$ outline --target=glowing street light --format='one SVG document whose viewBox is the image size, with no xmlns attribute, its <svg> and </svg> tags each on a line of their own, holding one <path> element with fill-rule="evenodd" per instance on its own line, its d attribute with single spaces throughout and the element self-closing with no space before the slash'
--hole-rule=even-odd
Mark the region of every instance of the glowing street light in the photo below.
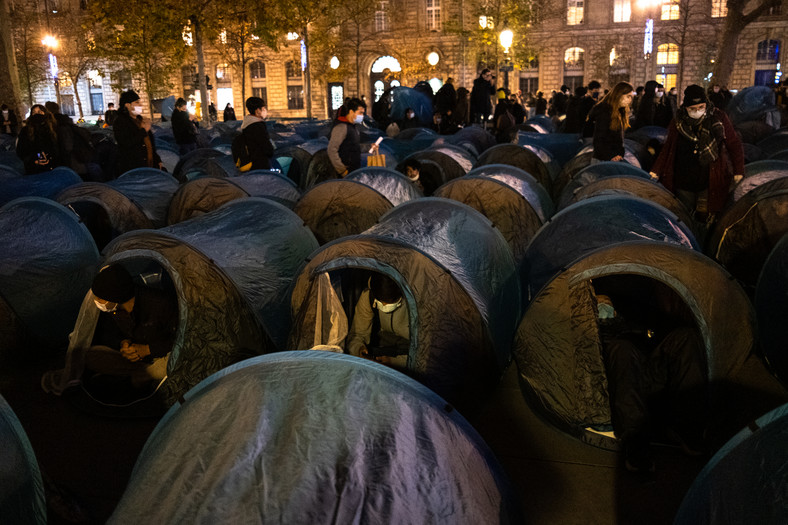
<svg viewBox="0 0 788 525">
<path fill-rule="evenodd" d="M 330 60 L 329 64 L 331 68 L 331 69 L 336 70 L 340 66 L 340 62 L 338 58 L 339 57 L 333 56 Z"/>
<path fill-rule="evenodd" d="M 440 55 L 439 57 L 438 53 L 433 51 L 428 54 L 426 58 L 430 66 L 434 66 L 438 64 L 440 60 Z"/>
<path fill-rule="evenodd" d="M 508 54 L 513 41 L 513 32 L 508 29 L 504 29 L 500 34 L 499 39 L 505 53 Z"/>
<path fill-rule="evenodd" d="M 504 86 L 508 91 L 509 83 L 509 73 L 513 68 L 509 55 L 509 51 L 513 42 L 513 33 L 510 29 L 506 28 L 499 34 L 499 41 L 504 50 L 504 63 L 500 70 L 505 73 L 504 80 Z M 506 27 L 506 22 L 504 22 L 504 27 Z"/>
<path fill-rule="evenodd" d="M 42 40 L 42 44 L 46 47 L 52 50 L 56 49 L 59 45 L 57 38 L 51 35 L 46 35 Z"/>
<path fill-rule="evenodd" d="M 57 59 L 53 51 L 58 48 L 59 42 L 56 37 L 48 34 L 42 39 L 42 43 L 49 51 L 49 57 L 50 71 L 52 75 L 55 91 L 56 99 L 59 106 L 61 103 L 59 84 Z"/>
</svg>

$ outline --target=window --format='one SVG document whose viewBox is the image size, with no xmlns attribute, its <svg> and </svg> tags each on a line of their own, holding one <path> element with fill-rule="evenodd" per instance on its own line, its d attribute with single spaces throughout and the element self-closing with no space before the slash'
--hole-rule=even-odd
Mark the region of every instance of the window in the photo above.
<svg viewBox="0 0 788 525">
<path fill-rule="evenodd" d="M 664 86 L 665 91 L 668 91 L 672 88 L 677 86 L 677 74 L 673 73 L 662 73 L 656 75 L 656 81 Z"/>
<path fill-rule="evenodd" d="M 216 70 L 215 74 L 218 85 L 231 85 L 231 69 L 228 64 L 224 63 L 225 64 L 219 64 L 216 66 Z"/>
<path fill-rule="evenodd" d="M 630 22 L 631 18 L 631 0 L 614 0 L 614 23 Z"/>
<path fill-rule="evenodd" d="M 380 0 L 378 3 L 378 8 L 375 13 L 375 31 L 380 32 L 389 31 L 388 8 L 389 0 Z"/>
<path fill-rule="evenodd" d="M 302 71 L 299 63 L 292 60 L 285 63 L 286 75 L 288 80 L 300 80 L 302 75 Z"/>
<path fill-rule="evenodd" d="M 584 0 L 568 0 L 567 9 L 567 25 L 578 25 L 583 23 L 584 11 Z"/>
<path fill-rule="evenodd" d="M 764 40 L 760 42 L 759 41 L 757 50 L 756 61 L 761 62 L 773 62 L 775 63 L 779 61 L 779 54 L 780 40 Z"/>
<path fill-rule="evenodd" d="M 679 63 L 679 49 L 677 45 L 672 43 L 670 44 L 662 44 L 658 46 L 657 57 L 657 65 L 674 65 Z"/>
<path fill-rule="evenodd" d="M 727 0 L 711 0 L 711 17 L 716 18 L 723 17 L 727 16 Z"/>
<path fill-rule="evenodd" d="M 531 93 L 532 94 L 538 92 L 538 76 L 532 77 L 521 77 L 519 80 L 519 88 L 523 94 Z"/>
<path fill-rule="evenodd" d="M 302 85 L 288 85 L 287 89 L 288 109 L 295 110 L 299 110 L 304 108 L 304 93 Z"/>
<path fill-rule="evenodd" d="M 112 77 L 114 82 L 114 86 L 118 91 L 122 91 L 132 89 L 132 76 L 130 71 L 126 70 L 120 70 L 113 73 Z"/>
<path fill-rule="evenodd" d="M 440 10 L 440 0 L 426 0 L 426 26 L 428 30 L 439 30 L 440 28 L 441 17 Z"/>
<path fill-rule="evenodd" d="M 197 72 L 196 67 L 191 65 L 187 65 L 182 67 L 182 79 L 184 90 L 192 90 L 197 89 Z"/>
<path fill-rule="evenodd" d="M 575 47 L 567 49 L 565 52 L 564 65 L 565 70 L 568 69 L 577 69 L 582 70 L 584 66 L 584 51 L 582 48 Z"/>
<path fill-rule="evenodd" d="M 103 92 L 91 92 L 90 94 L 91 114 L 96 115 L 101 115 L 103 112 Z"/>
<path fill-rule="evenodd" d="M 61 113 L 65 115 L 71 116 L 75 116 L 74 100 L 74 96 L 71 94 L 61 94 L 61 101 L 60 105 Z"/>
<path fill-rule="evenodd" d="M 264 102 L 264 106 L 268 107 L 267 100 L 267 88 L 263 87 L 252 87 L 252 96 L 261 98 Z"/>
<path fill-rule="evenodd" d="M 253 80 L 262 80 L 266 78 L 265 63 L 261 60 L 256 60 L 251 62 L 249 67 L 250 69 L 250 78 Z"/>
<path fill-rule="evenodd" d="M 661 12 L 661 20 L 679 20 L 679 0 L 663 0 Z"/>
</svg>

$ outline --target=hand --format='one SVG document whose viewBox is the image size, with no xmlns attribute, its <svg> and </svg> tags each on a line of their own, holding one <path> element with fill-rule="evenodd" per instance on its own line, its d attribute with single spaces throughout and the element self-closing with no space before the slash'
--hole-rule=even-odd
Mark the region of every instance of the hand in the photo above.
<svg viewBox="0 0 788 525">
<path fill-rule="evenodd" d="M 390 365 L 392 361 L 392 358 L 388 356 L 379 356 L 374 358 L 375 361 L 384 365 Z"/>
<path fill-rule="evenodd" d="M 379 152 L 379 145 L 375 143 L 373 143 L 370 148 L 370 152 L 377 155 Z"/>
<path fill-rule="evenodd" d="M 123 357 L 132 362 L 136 362 L 141 360 L 150 355 L 150 351 L 148 345 L 131 343 L 129 339 L 122 341 L 120 350 Z"/>
<path fill-rule="evenodd" d="M 623 156 L 619 155 L 617 155 L 612 158 L 611 157 L 611 161 L 618 162 L 623 160 Z"/>
<path fill-rule="evenodd" d="M 340 177 L 344 178 L 349 173 L 347 168 L 342 173 L 338 174 L 340 175 Z"/>
<path fill-rule="evenodd" d="M 364 345 L 362 345 L 359 351 L 359 356 L 366 359 L 372 359 L 372 357 L 369 353 L 368 348 Z"/>
<path fill-rule="evenodd" d="M 649 172 L 650 177 L 652 181 L 657 181 L 659 180 L 659 176 L 655 173 L 653 172 Z"/>
<path fill-rule="evenodd" d="M 151 123 L 150 119 L 147 118 L 143 118 L 141 124 L 142 128 L 149 132 L 151 129 Z"/>
<path fill-rule="evenodd" d="M 743 175 L 734 175 L 733 180 L 734 184 L 738 184 L 742 181 L 743 177 Z"/>
</svg>

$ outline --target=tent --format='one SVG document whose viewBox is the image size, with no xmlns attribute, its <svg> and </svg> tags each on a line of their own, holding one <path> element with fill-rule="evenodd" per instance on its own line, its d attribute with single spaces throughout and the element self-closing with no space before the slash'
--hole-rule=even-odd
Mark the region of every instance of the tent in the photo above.
<svg viewBox="0 0 788 525">
<path fill-rule="evenodd" d="M 788 459 L 785 437 L 788 432 L 788 405 L 784 405 L 758 418 L 728 441 L 711 459 L 697 477 L 684 498 L 674 520 L 674 525 L 701 525 L 747 523 L 774 524 L 788 522 L 788 470 L 786 466 Z"/>
<path fill-rule="evenodd" d="M 705 348 L 706 371 L 712 393 L 715 385 L 731 379 L 752 351 L 755 328 L 754 314 L 746 295 L 724 270 L 708 258 L 681 243 L 637 240 L 637 236 L 619 232 L 619 243 L 612 239 L 605 245 L 589 250 L 577 257 L 557 257 L 552 276 L 531 300 L 515 336 L 514 357 L 518 367 L 522 393 L 531 406 L 558 428 L 589 443 L 611 449 L 616 443 L 590 430 L 610 425 L 610 412 L 605 372 L 601 350 L 592 280 L 631 278 L 638 275 L 645 282 L 665 287 L 679 298 L 686 315 L 685 321 L 697 327 Z M 564 227 L 565 234 L 554 232 L 565 242 L 580 242 L 590 231 L 571 232 Z M 637 289 L 629 289 L 630 293 L 643 295 L 646 300 L 651 296 Z"/>
<path fill-rule="evenodd" d="M 104 183 L 87 182 L 72 186 L 60 193 L 57 197 L 58 202 L 72 209 L 88 227 L 100 250 L 112 239 L 125 232 L 140 229 L 158 228 L 165 225 L 170 202 L 179 186 L 177 181 L 168 174 L 154 168 L 139 168 L 126 172 L 117 179 Z"/>
<path fill-rule="evenodd" d="M 755 188 L 769 181 L 788 176 L 788 161 L 780 160 L 771 160 L 767 159 L 749 163 L 745 165 L 744 179 L 736 186 L 733 192 L 733 201 L 738 201 L 741 197 Z"/>
<path fill-rule="evenodd" d="M 486 150 L 479 158 L 474 167 L 478 167 L 490 164 L 507 164 L 518 168 L 526 172 L 536 179 L 544 188 L 549 194 L 552 186 L 552 179 L 547 167 L 538 155 L 529 149 L 515 144 L 500 144 Z"/>
<path fill-rule="evenodd" d="M 407 177 L 392 169 L 372 166 L 360 168 L 347 175 L 344 179 L 359 182 L 368 186 L 382 194 L 395 206 L 422 196 L 421 192 Z"/>
<path fill-rule="evenodd" d="M 764 262 L 776 244 L 788 230 L 788 178 L 783 177 L 764 183 L 744 195 L 731 206 L 724 210 L 713 229 L 707 243 L 707 253 L 721 264 L 748 287 L 754 287 Z"/>
<path fill-rule="evenodd" d="M 438 524 L 523 523 L 518 501 L 494 455 L 467 421 L 439 397 L 408 377 L 366 360 L 324 352 L 287 352 L 251 359 L 213 375 L 187 394 L 182 404 L 172 407 L 156 427 L 138 458 L 127 489 L 108 523 L 433 523 Z"/>
<path fill-rule="evenodd" d="M 521 146 L 536 154 L 545 166 L 550 176 L 551 181 L 558 177 L 561 170 L 561 167 L 551 152 L 545 147 L 533 144 L 525 144 Z"/>
<path fill-rule="evenodd" d="M 9 176 L 5 178 L 0 178 L 2 182 L 2 191 L 0 191 L 0 206 L 15 199 L 23 197 L 40 197 L 53 199 L 64 189 L 80 184 L 82 180 L 72 169 L 64 167 L 59 167 L 50 171 L 26 176 Z"/>
<path fill-rule="evenodd" d="M 765 261 L 758 279 L 754 299 L 754 304 L 758 318 L 760 349 L 771 370 L 784 384 L 788 384 L 788 334 L 785 329 L 785 320 L 788 313 L 788 272 L 786 268 L 788 261 L 788 239 L 785 235 L 777 243 Z"/>
<path fill-rule="evenodd" d="M 391 88 L 391 107 L 389 116 L 392 121 L 398 121 L 404 119 L 405 111 L 409 108 L 413 109 L 419 122 L 423 124 L 431 123 L 433 113 L 432 100 L 423 93 L 412 88 L 401 86 Z"/>
<path fill-rule="evenodd" d="M 558 200 L 558 207 L 565 207 L 575 193 L 583 187 L 600 179 L 613 176 L 628 176 L 641 178 L 646 180 L 650 180 L 650 175 L 640 168 L 624 162 L 614 162 L 610 161 L 591 164 L 577 171 L 565 185 Z"/>
<path fill-rule="evenodd" d="M 562 166 L 575 156 L 584 144 L 577 134 L 552 134 L 522 133 L 518 133 L 518 144 L 522 146 L 532 145 L 541 147 L 549 151 L 559 165 Z"/>
<path fill-rule="evenodd" d="M 554 209 L 548 193 L 538 181 L 528 173 L 511 165 L 499 164 L 488 164 L 474 169 L 465 176 L 453 180 L 438 188 L 434 196 L 456 200 L 472 207 L 487 217 L 502 234 L 509 244 L 516 262 L 521 262 L 527 244 L 543 224 L 552 216 Z"/>
<path fill-rule="evenodd" d="M 453 144 L 461 147 L 467 150 L 473 155 L 478 157 L 488 149 L 496 145 L 495 137 L 488 131 L 480 126 L 473 125 L 462 128 L 456 133 L 444 139 L 445 143 Z"/>
<path fill-rule="evenodd" d="M 240 176 L 229 178 L 215 178 L 209 177 L 196 179 L 181 185 L 171 200 L 167 216 L 167 224 L 172 225 L 214 210 L 229 201 L 245 197 L 265 197 L 291 209 L 301 196 L 295 184 L 290 180 L 278 174 L 261 170 L 256 170 Z"/>
<path fill-rule="evenodd" d="M 512 331 L 519 316 L 519 286 L 511 252 L 503 236 L 476 210 L 454 201 L 436 198 L 422 198 L 400 205 L 383 216 L 378 224 L 361 234 L 329 243 L 313 254 L 295 282 L 291 304 L 294 319 L 289 348 L 311 348 L 321 344 L 341 346 L 347 333 L 356 299 L 367 283 L 366 276 L 353 280 L 353 272 L 375 271 L 386 274 L 399 285 L 410 312 L 410 349 L 407 366 L 410 374 L 451 401 L 478 402 L 478 393 L 495 382 L 508 362 Z"/>
<path fill-rule="evenodd" d="M 164 386 L 167 399 L 171 403 L 204 378 L 228 365 L 250 356 L 284 349 L 290 324 L 288 303 L 290 284 L 304 260 L 318 246 L 313 236 L 292 211 L 270 200 L 259 198 L 246 198 L 231 202 L 214 211 L 191 220 L 157 230 L 143 230 L 128 233 L 114 240 L 106 249 L 105 263 L 120 263 L 128 267 L 144 267 L 146 263 L 158 265 L 172 280 L 178 298 L 180 322 L 167 367 L 168 379 Z M 80 344 L 90 344 L 93 328 L 87 315 L 98 310 L 86 299 L 81 312 L 87 322 L 77 324 L 69 351 L 71 356 L 78 356 Z M 68 370 L 62 378 L 66 382 L 79 376 L 80 370 Z"/>
<path fill-rule="evenodd" d="M 281 166 L 284 174 L 296 183 L 301 190 L 307 189 L 307 176 L 309 172 L 309 167 L 314 157 L 317 153 L 326 149 L 329 141 L 324 137 L 307 141 L 297 145 L 291 145 L 283 148 L 281 147 L 275 150 L 274 157 Z"/>
<path fill-rule="evenodd" d="M 574 179 L 575 175 L 583 169 L 590 166 L 593 156 L 593 146 L 589 144 L 581 149 L 577 154 L 564 165 L 557 179 L 554 180 L 552 191 L 553 198 L 558 200 L 565 187 Z M 639 150 L 640 146 L 636 143 L 625 139 L 625 149 L 624 162 L 638 168 L 641 166 L 633 146 L 634 144 Z"/>
<path fill-rule="evenodd" d="M 779 112 L 775 105 L 775 93 L 769 86 L 750 86 L 739 91 L 728 104 L 726 108 L 726 112 L 735 126 L 752 121 L 766 121 L 774 116 L 774 112 L 777 112 L 776 121 L 779 127 Z"/>
<path fill-rule="evenodd" d="M 182 156 L 178 162 L 172 174 L 180 183 L 197 177 L 203 173 L 202 167 L 206 160 L 225 156 L 225 154 L 212 148 L 203 148 L 201 147 Z"/>
<path fill-rule="evenodd" d="M 76 320 L 82 298 L 90 286 L 99 262 L 99 254 L 88 231 L 71 211 L 50 200 L 33 197 L 16 199 L 0 208 L 0 348 L 4 351 L 35 351 L 37 346 L 52 348 L 65 345 Z"/>
<path fill-rule="evenodd" d="M 757 145 L 767 156 L 781 151 L 788 150 L 788 130 L 782 130 L 772 134 L 757 143 Z"/>
<path fill-rule="evenodd" d="M 24 164 L 21 158 L 16 153 L 15 147 L 12 147 L 12 149 L 7 151 L 0 150 L 0 166 L 4 166 L 21 175 L 25 174 Z M 14 146 L 15 140 L 10 142 Z M 12 138 L 10 136 L 3 135 Z"/>
<path fill-rule="evenodd" d="M 463 176 L 472 169 L 474 160 L 470 153 L 458 147 L 444 144 L 436 148 L 434 147 L 411 154 L 396 167 L 396 171 L 405 172 L 404 166 L 405 160 L 414 159 L 421 163 L 420 180 L 424 188 L 424 195 L 430 196 L 440 186 L 450 180 Z"/>
<path fill-rule="evenodd" d="M 663 144 L 667 137 L 667 128 L 660 126 L 644 126 L 633 130 L 631 129 L 627 131 L 626 138 L 645 146 L 651 140 L 656 140 Z"/>
<path fill-rule="evenodd" d="M 5 523 L 12 523 L 36 525 L 45 525 L 47 521 L 47 513 L 43 483 L 34 452 L 21 424 L 4 398 L 0 395 L 0 441 L 2 448 L 0 467 L 0 515 Z"/>
</svg>

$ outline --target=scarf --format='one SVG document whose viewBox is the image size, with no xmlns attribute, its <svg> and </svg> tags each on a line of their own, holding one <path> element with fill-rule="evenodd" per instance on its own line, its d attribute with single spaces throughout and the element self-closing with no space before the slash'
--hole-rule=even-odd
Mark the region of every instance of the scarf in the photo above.
<svg viewBox="0 0 788 525">
<path fill-rule="evenodd" d="M 713 106 L 707 103 L 707 112 L 697 121 L 690 119 L 685 108 L 681 108 L 676 119 L 676 125 L 678 132 L 688 139 L 695 143 L 695 152 L 698 156 L 701 165 L 708 165 L 717 160 L 719 153 L 719 140 L 724 139 L 724 129 L 722 123 L 717 119 L 713 117 Z"/>
</svg>

